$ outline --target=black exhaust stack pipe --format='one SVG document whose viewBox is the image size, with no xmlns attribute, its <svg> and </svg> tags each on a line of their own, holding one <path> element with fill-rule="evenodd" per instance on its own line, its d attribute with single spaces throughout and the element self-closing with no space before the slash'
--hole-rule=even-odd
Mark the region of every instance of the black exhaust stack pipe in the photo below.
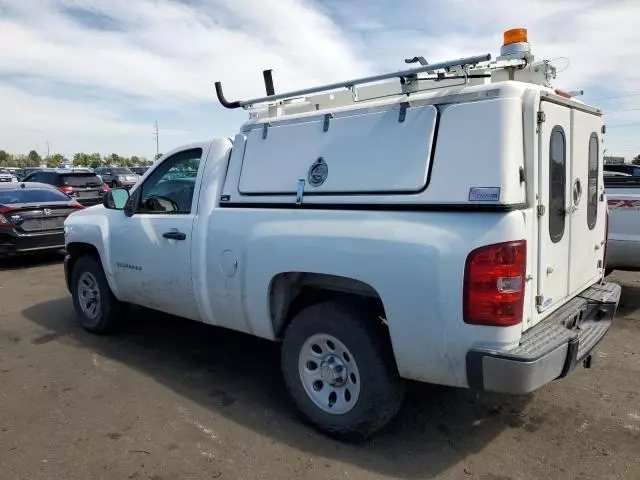
<svg viewBox="0 0 640 480">
<path fill-rule="evenodd" d="M 266 69 L 268 70 L 263 70 L 263 74 L 266 92 L 267 96 L 271 96 L 276 94 L 275 93 L 272 75 L 272 70 L 270 69 Z"/>
</svg>

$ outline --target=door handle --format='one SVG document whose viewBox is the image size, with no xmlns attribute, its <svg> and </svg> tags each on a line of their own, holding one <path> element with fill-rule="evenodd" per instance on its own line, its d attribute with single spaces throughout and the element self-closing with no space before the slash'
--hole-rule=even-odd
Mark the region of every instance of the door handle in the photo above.
<svg viewBox="0 0 640 480">
<path fill-rule="evenodd" d="M 186 234 L 178 231 L 168 231 L 170 232 L 165 232 L 162 236 L 165 238 L 175 240 L 185 240 L 186 238 Z"/>
</svg>

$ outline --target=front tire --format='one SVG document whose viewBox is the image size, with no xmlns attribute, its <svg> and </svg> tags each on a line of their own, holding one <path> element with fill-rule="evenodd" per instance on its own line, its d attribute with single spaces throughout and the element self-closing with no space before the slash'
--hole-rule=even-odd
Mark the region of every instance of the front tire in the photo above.
<svg viewBox="0 0 640 480">
<path fill-rule="evenodd" d="M 95 334 L 105 334 L 112 330 L 117 323 L 122 313 L 122 304 L 114 296 L 108 284 L 102 267 L 95 257 L 87 255 L 78 259 L 72 270 L 71 287 L 72 296 L 75 310 L 82 327 Z"/>
<path fill-rule="evenodd" d="M 366 309 L 346 303 L 325 302 L 310 306 L 299 313 L 287 328 L 282 345 L 282 371 L 287 389 L 303 416 L 318 428 L 331 436 L 349 440 L 361 440 L 371 435 L 387 424 L 398 412 L 404 397 L 404 382 L 398 374 L 387 332 L 376 316 Z"/>
</svg>

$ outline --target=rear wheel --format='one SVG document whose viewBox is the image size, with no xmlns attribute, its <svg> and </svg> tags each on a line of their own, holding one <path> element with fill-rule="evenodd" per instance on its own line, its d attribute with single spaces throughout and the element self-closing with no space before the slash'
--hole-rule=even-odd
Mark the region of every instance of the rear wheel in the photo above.
<svg viewBox="0 0 640 480">
<path fill-rule="evenodd" d="M 122 304 L 114 296 L 107 282 L 102 266 L 93 256 L 85 255 L 77 260 L 73 267 L 71 285 L 71 289 L 75 311 L 82 326 L 87 330 L 93 333 L 100 334 L 108 333 L 118 321 L 122 313 Z"/>
<path fill-rule="evenodd" d="M 282 346 L 282 371 L 287 388 L 301 413 L 312 423 L 321 430 L 332 436 L 354 440 L 366 438 L 387 424 L 398 412 L 404 396 L 404 381 L 399 377 L 386 330 L 367 309 L 361 309 L 349 304 L 334 302 L 326 302 L 311 306 L 300 312 L 292 321 L 285 334 Z"/>
</svg>

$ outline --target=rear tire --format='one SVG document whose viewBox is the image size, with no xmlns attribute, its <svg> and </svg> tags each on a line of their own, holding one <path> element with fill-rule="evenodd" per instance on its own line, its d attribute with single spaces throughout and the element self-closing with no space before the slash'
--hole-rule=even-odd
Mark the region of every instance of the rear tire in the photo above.
<svg viewBox="0 0 640 480">
<path fill-rule="evenodd" d="M 296 315 L 287 329 L 282 345 L 281 367 L 286 386 L 297 407 L 304 417 L 322 431 L 333 437 L 350 440 L 361 440 L 373 434 L 388 423 L 398 412 L 404 398 L 405 384 L 398 374 L 387 331 L 372 312 L 357 305 L 335 302 L 325 302 L 310 306 Z"/>
<path fill-rule="evenodd" d="M 102 266 L 94 256 L 86 255 L 79 258 L 73 267 L 71 282 L 71 291 L 75 310 L 82 327 L 95 334 L 105 334 L 112 330 L 119 320 L 123 311 L 123 304 L 116 299 L 107 282 Z"/>
</svg>

